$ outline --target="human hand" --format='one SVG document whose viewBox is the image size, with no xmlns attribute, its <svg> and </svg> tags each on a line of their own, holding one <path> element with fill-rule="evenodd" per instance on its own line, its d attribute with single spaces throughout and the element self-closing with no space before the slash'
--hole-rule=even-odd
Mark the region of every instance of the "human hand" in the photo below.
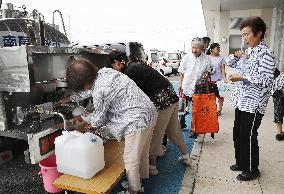
<svg viewBox="0 0 284 194">
<path fill-rule="evenodd" d="M 89 132 L 93 131 L 92 130 L 92 126 L 90 124 L 86 123 L 85 122 L 81 128 L 80 127 L 80 132 L 84 133 Z"/>
<path fill-rule="evenodd" d="M 243 80 L 243 77 L 237 74 L 231 74 L 228 79 L 229 79 L 229 81 L 235 82 Z"/>
<path fill-rule="evenodd" d="M 235 57 L 240 58 L 244 56 L 245 54 L 246 53 L 242 50 L 239 50 L 235 52 L 234 55 Z"/>
</svg>

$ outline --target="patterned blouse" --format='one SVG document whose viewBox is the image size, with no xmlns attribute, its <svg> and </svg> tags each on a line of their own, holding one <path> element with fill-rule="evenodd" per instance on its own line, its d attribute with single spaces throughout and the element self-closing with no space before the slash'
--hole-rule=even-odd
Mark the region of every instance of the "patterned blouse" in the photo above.
<svg viewBox="0 0 284 194">
<path fill-rule="evenodd" d="M 112 135 L 120 140 L 125 135 L 145 130 L 153 125 L 153 121 L 157 114 L 155 107 L 147 95 L 130 79 L 125 75 L 117 71 L 110 68 L 103 68 L 98 71 L 98 76 L 94 83 L 91 91 L 83 92 L 80 93 L 71 97 L 71 101 L 78 101 L 91 96 L 92 94 L 93 100 L 94 110 L 91 117 L 91 123 L 94 128 L 100 127 L 106 124 L 111 131 Z"/>
<path fill-rule="evenodd" d="M 273 83 L 272 92 L 271 90 L 271 95 L 273 95 L 275 91 L 280 90 L 283 92 L 284 92 L 284 72 L 282 72 L 275 80 Z"/>
<path fill-rule="evenodd" d="M 168 86 L 168 87 L 161 90 L 155 93 L 151 99 L 154 103 L 155 107 L 159 110 L 165 109 L 173 104 L 177 103 L 179 100 L 178 96 L 177 95 L 174 90 L 173 86 L 171 85 Z"/>
<path fill-rule="evenodd" d="M 273 82 L 275 66 L 275 61 L 274 57 L 272 53 L 269 49 L 263 40 L 260 44 L 253 48 L 248 48 L 245 52 L 245 57 L 240 59 L 235 57 L 231 54 L 227 60 L 227 65 L 231 67 L 236 68 L 238 72 L 245 80 L 236 82 L 234 90 L 232 93 L 230 101 L 231 105 L 240 110 L 245 112 L 254 113 L 257 111 L 262 114 L 264 114 L 270 95 L 271 87 Z"/>
</svg>

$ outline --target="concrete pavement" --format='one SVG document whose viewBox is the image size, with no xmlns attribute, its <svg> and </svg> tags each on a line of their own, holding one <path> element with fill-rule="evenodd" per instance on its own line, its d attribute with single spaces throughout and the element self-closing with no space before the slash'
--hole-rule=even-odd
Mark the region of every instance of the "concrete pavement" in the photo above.
<svg viewBox="0 0 284 194">
<path fill-rule="evenodd" d="M 276 141 L 275 138 L 276 132 L 273 120 L 273 108 L 272 97 L 270 100 L 266 113 L 263 118 L 262 123 L 258 131 L 259 133 L 258 137 L 260 150 L 260 163 L 259 167 L 261 174 L 261 178 L 248 182 L 241 182 L 236 179 L 236 176 L 241 172 L 234 172 L 229 169 L 229 166 L 235 163 L 234 154 L 234 149 L 232 137 L 232 131 L 234 119 L 234 108 L 229 105 L 228 102 L 229 95 L 225 95 L 225 99 L 224 108 L 222 114 L 219 118 L 220 132 L 215 135 L 215 139 L 212 139 L 209 134 L 205 135 L 200 135 L 196 140 L 192 151 L 193 159 L 192 165 L 187 169 L 180 189 L 179 194 L 191 193 L 198 194 L 235 194 L 276 194 L 284 193 L 284 141 Z"/>
</svg>

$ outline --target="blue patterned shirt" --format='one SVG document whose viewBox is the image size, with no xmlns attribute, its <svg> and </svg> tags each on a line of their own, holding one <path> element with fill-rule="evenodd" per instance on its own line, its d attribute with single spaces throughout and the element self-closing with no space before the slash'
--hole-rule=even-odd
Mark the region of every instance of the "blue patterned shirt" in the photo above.
<svg viewBox="0 0 284 194">
<path fill-rule="evenodd" d="M 103 68 L 98 71 L 98 76 L 94 82 L 93 87 L 91 91 L 82 92 L 77 95 L 70 96 L 72 101 L 77 101 L 91 96 L 92 94 L 93 100 L 94 110 L 91 117 L 91 125 L 96 128 L 107 124 L 107 125 L 111 132 L 118 140 L 125 135 L 145 130 L 153 125 L 153 121 L 157 114 L 156 109 L 153 103 L 145 93 L 129 78 L 125 75 L 117 71 L 110 68 Z"/>
<path fill-rule="evenodd" d="M 245 52 L 245 56 L 240 59 L 231 54 L 227 60 L 227 65 L 237 69 L 239 75 L 240 75 L 245 79 L 242 81 L 236 82 L 235 87 L 232 93 L 230 101 L 231 105 L 240 110 L 245 112 L 254 113 L 257 111 L 262 114 L 264 114 L 269 99 L 270 93 L 271 88 L 273 83 L 275 67 L 275 59 L 272 52 L 269 49 L 263 40 L 260 44 L 253 48 L 248 48 Z"/>
</svg>

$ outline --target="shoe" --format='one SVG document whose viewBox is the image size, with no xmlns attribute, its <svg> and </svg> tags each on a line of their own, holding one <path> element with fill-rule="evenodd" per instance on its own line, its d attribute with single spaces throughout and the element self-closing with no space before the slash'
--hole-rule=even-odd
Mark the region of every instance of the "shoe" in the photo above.
<svg viewBox="0 0 284 194">
<path fill-rule="evenodd" d="M 129 185 L 128 181 L 124 180 L 126 181 L 122 181 L 121 184 L 121 185 L 124 189 L 128 189 L 128 185 Z M 141 187 L 141 190 L 140 188 L 138 192 L 143 193 L 144 191 L 144 187 Z"/>
<path fill-rule="evenodd" d="M 190 165 L 191 161 L 191 159 L 189 155 L 187 154 L 185 155 L 183 155 L 178 158 L 178 161 L 180 161 L 187 165 Z"/>
<path fill-rule="evenodd" d="M 163 144 L 161 147 L 160 154 L 159 152 L 158 157 L 163 157 L 165 155 L 166 151 L 166 148 Z"/>
<path fill-rule="evenodd" d="M 284 140 L 284 134 L 277 134 L 276 136 L 276 140 L 279 141 L 280 141 Z"/>
<path fill-rule="evenodd" d="M 240 181 L 249 181 L 254 180 L 260 177 L 260 171 L 258 170 L 255 172 L 247 172 L 243 171 L 242 173 L 237 176 L 237 179 Z"/>
<path fill-rule="evenodd" d="M 236 164 L 230 166 L 230 170 L 235 171 L 241 171 L 240 167 Z"/>
<path fill-rule="evenodd" d="M 182 130 L 184 129 L 188 126 L 186 124 L 186 120 L 185 120 L 187 115 L 190 113 L 186 111 L 182 116 L 181 114 L 180 121 L 181 128 Z"/>
<path fill-rule="evenodd" d="M 221 116 L 221 111 L 217 111 L 217 116 Z"/>
<path fill-rule="evenodd" d="M 191 138 L 196 138 L 197 136 L 198 135 L 193 132 L 191 130 L 189 136 Z"/>
<path fill-rule="evenodd" d="M 149 165 L 149 174 L 152 176 L 154 176 L 158 175 L 159 172 L 158 171 L 156 167 L 157 166 Z"/>
</svg>

